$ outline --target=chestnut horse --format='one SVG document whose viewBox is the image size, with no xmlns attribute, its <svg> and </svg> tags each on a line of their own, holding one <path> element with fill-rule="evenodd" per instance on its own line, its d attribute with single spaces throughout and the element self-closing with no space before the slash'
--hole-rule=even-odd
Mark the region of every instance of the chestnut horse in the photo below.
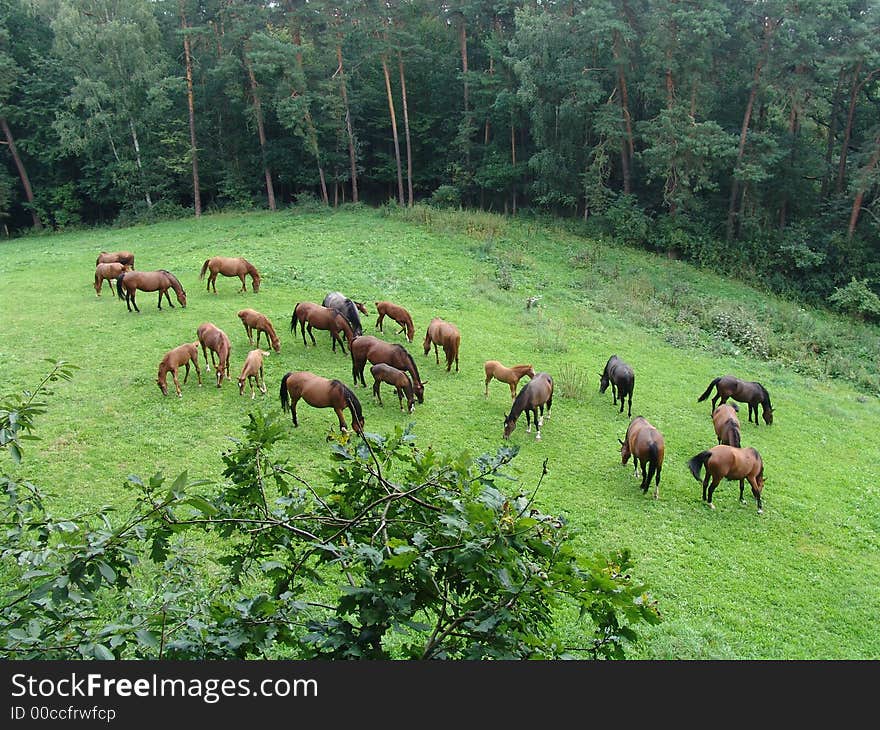
<svg viewBox="0 0 880 730">
<path fill-rule="evenodd" d="M 771 425 L 773 421 L 773 411 L 769 394 L 764 386 L 754 381 L 744 381 L 731 375 L 727 375 L 713 379 L 703 394 L 698 398 L 697 402 L 705 401 L 714 387 L 716 391 L 711 403 L 713 412 L 718 401 L 725 404 L 729 397 L 748 404 L 748 421 L 751 422 L 754 413 L 754 423 L 758 426 L 758 406 L 762 405 L 762 417 L 767 425 Z"/>
<path fill-rule="evenodd" d="M 280 341 L 269 319 L 263 314 L 253 309 L 242 309 L 237 314 L 245 329 L 249 342 L 252 347 L 259 347 L 260 335 L 263 333 L 268 341 L 277 354 L 281 350 Z M 254 343 L 253 334 L 256 330 L 256 343 Z"/>
<path fill-rule="evenodd" d="M 626 466 L 628 459 L 632 456 L 635 468 L 634 475 L 638 477 L 640 468 L 642 475 L 641 489 L 643 493 L 647 492 L 653 477 L 655 481 L 654 499 L 659 499 L 659 484 L 665 452 L 665 442 L 661 433 L 642 416 L 637 416 L 629 424 L 624 440 L 617 439 L 621 445 L 622 464 Z"/>
<path fill-rule="evenodd" d="M 319 408 L 332 407 L 338 416 L 340 431 L 347 432 L 347 426 L 344 416 L 344 409 L 348 407 L 351 413 L 353 430 L 359 434 L 363 433 L 364 419 L 360 402 L 352 391 L 340 381 L 335 379 L 331 380 L 307 371 L 287 372 L 281 380 L 280 397 L 282 410 L 291 412 L 294 427 L 298 427 L 296 408 L 297 402 L 302 399 L 311 406 Z"/>
<path fill-rule="evenodd" d="M 763 461 L 757 450 L 751 447 L 739 448 L 727 445 L 717 445 L 696 455 L 688 461 L 688 467 L 696 480 L 701 482 L 700 471 L 705 466 L 706 474 L 702 482 L 702 498 L 713 509 L 712 497 L 714 491 L 722 479 L 739 480 L 740 492 L 740 502 L 746 504 L 743 496 L 744 488 L 744 480 L 748 480 L 757 503 L 757 513 L 762 514 L 762 491 L 764 486 Z M 711 478 L 711 485 L 706 490 Z"/>
<path fill-rule="evenodd" d="M 325 307 L 312 302 L 300 302 L 294 308 L 291 319 L 291 330 L 295 335 L 297 324 L 301 327 L 304 345 L 307 346 L 306 335 L 307 329 L 313 345 L 317 345 L 312 330 L 315 328 L 329 331 L 331 335 L 332 349 L 336 353 L 336 345 L 338 341 L 344 355 L 346 351 L 340 332 L 344 333 L 350 347 L 354 336 L 353 332 L 348 320 L 333 308 Z"/>
<path fill-rule="evenodd" d="M 200 325 L 197 330 L 198 340 L 201 344 L 203 354 L 206 364 L 205 371 L 210 373 L 210 366 L 208 360 L 207 351 L 211 350 L 211 362 L 215 367 L 217 385 L 220 389 L 224 377 L 231 380 L 229 372 L 229 362 L 231 351 L 230 341 L 225 332 L 217 327 L 213 323 L 207 322 Z"/>
<path fill-rule="evenodd" d="M 428 381 L 421 381 L 415 361 L 412 356 L 402 345 L 390 343 L 370 335 L 362 335 L 354 339 L 350 344 L 350 350 L 352 361 L 352 371 L 355 386 L 360 380 L 361 386 L 366 387 L 364 369 L 367 361 L 374 364 L 383 363 L 390 365 L 409 374 L 412 378 L 413 390 L 419 404 L 423 403 L 424 391 L 424 386 Z"/>
<path fill-rule="evenodd" d="M 603 371 L 600 375 L 600 385 L 599 392 L 604 394 L 610 382 L 613 398 L 613 404 L 617 405 L 617 399 L 620 398 L 620 414 L 624 410 L 624 400 L 628 400 L 627 407 L 627 415 L 631 418 L 631 404 L 634 385 L 634 373 L 632 367 L 620 359 L 615 355 L 611 355 Z"/>
<path fill-rule="evenodd" d="M 161 310 L 161 303 L 163 294 L 168 302 L 169 306 L 173 308 L 168 291 L 169 287 L 174 290 L 177 298 L 182 307 L 186 308 L 186 293 L 177 278 L 167 270 L 145 271 L 132 271 L 123 272 L 116 280 L 117 292 L 120 299 L 124 297 L 127 305 L 128 311 L 132 312 L 132 305 L 136 312 L 140 312 L 136 302 L 136 294 L 137 290 L 149 292 L 159 291 L 158 308 Z"/>
<path fill-rule="evenodd" d="M 414 394 L 412 381 L 407 373 L 384 363 L 378 363 L 371 366 L 370 371 L 374 378 L 373 393 L 377 400 L 379 405 L 382 405 L 380 393 L 380 384 L 384 382 L 394 386 L 399 400 L 400 410 L 404 411 L 403 400 L 405 394 L 407 401 L 407 406 L 409 413 L 414 413 Z"/>
<path fill-rule="evenodd" d="M 100 252 L 96 260 L 96 266 L 102 263 L 112 263 L 117 262 L 129 266 L 133 271 L 135 267 L 134 262 L 135 258 L 134 254 L 128 251 L 121 251 L 117 252 Z"/>
<path fill-rule="evenodd" d="M 118 262 L 108 262 L 106 263 L 100 263 L 96 265 L 94 287 L 96 291 L 96 296 L 101 296 L 104 280 L 110 282 L 108 286 L 111 293 L 115 296 L 112 283 L 124 272 L 132 269 L 129 265 Z"/>
<path fill-rule="evenodd" d="M 388 301 L 378 301 L 374 303 L 376 307 L 378 315 L 376 325 L 380 332 L 383 332 L 383 320 L 386 315 L 402 327 L 395 334 L 405 333 L 408 342 L 412 343 L 414 336 L 414 326 L 412 318 L 409 312 L 403 307 Z"/>
<path fill-rule="evenodd" d="M 538 372 L 526 385 L 515 398 L 511 409 L 504 421 L 503 439 L 507 439 L 515 428 L 517 419 L 522 412 L 526 412 L 527 427 L 526 434 L 531 432 L 531 420 L 534 419 L 536 430 L 536 441 L 541 439 L 540 429 L 545 418 L 544 411 L 546 406 L 546 418 L 550 417 L 554 384 L 550 375 L 545 372 Z"/>
<path fill-rule="evenodd" d="M 322 301 L 322 306 L 333 308 L 347 320 L 352 330 L 354 336 L 360 336 L 363 332 L 362 326 L 358 312 L 369 314 L 363 302 L 355 302 L 340 292 L 329 292 Z"/>
<path fill-rule="evenodd" d="M 269 351 L 264 351 L 260 349 L 253 349 L 248 354 L 246 358 L 240 375 L 238 379 L 239 390 L 239 394 L 243 395 L 246 382 L 249 383 L 253 400 L 255 397 L 255 391 L 254 384 L 256 384 L 262 394 L 266 395 L 267 389 L 265 385 L 264 374 L 263 359 L 264 355 L 269 355 Z"/>
<path fill-rule="evenodd" d="M 216 279 L 219 274 L 229 277 L 238 277 L 241 281 L 241 288 L 237 292 L 246 292 L 246 276 L 251 275 L 253 292 L 258 293 L 261 282 L 261 277 L 256 267 L 242 257 L 230 257 L 214 256 L 204 262 L 199 275 L 200 280 L 204 278 L 206 271 L 211 270 L 205 290 L 212 291 L 216 294 Z"/>
<path fill-rule="evenodd" d="M 156 381 L 163 395 L 167 396 L 168 392 L 167 383 L 167 373 L 171 372 L 177 396 L 181 397 L 181 388 L 178 379 L 178 370 L 181 365 L 185 365 L 184 385 L 187 381 L 190 370 L 190 363 L 194 364 L 198 379 L 198 385 L 202 387 L 202 380 L 198 357 L 198 341 L 190 343 L 185 343 L 167 352 L 159 364 L 157 380 Z"/>
<path fill-rule="evenodd" d="M 516 389 L 519 381 L 525 376 L 534 377 L 536 372 L 531 364 L 522 364 L 513 366 L 509 368 L 503 365 L 498 360 L 489 360 L 484 363 L 485 379 L 485 396 L 488 397 L 488 384 L 494 378 L 509 385 L 512 399 L 516 397 Z"/>
<path fill-rule="evenodd" d="M 449 372 L 454 360 L 456 372 L 459 372 L 459 349 L 461 336 L 457 327 L 453 324 L 445 321 L 439 317 L 435 317 L 430 321 L 423 344 L 424 354 L 428 355 L 432 344 L 433 345 L 437 364 L 439 364 L 439 358 L 438 345 L 443 347 L 446 360 L 446 371 Z"/>
<path fill-rule="evenodd" d="M 713 425 L 719 444 L 724 444 L 736 447 L 741 447 L 741 442 L 740 422 L 737 415 L 738 407 L 734 404 L 721 404 L 712 412 Z"/>
</svg>

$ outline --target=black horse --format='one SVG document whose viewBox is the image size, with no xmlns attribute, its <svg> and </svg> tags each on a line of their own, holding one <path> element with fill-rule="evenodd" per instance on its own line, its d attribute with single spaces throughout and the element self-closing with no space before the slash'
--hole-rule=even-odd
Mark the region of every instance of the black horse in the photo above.
<svg viewBox="0 0 880 730">
<path fill-rule="evenodd" d="M 352 329 L 354 336 L 359 336 L 363 334 L 363 330 L 358 311 L 368 315 L 367 307 L 361 302 L 356 302 L 337 291 L 328 293 L 323 300 L 322 305 L 336 310 L 348 321 Z"/>
<path fill-rule="evenodd" d="M 624 400 L 627 400 L 627 415 L 631 418 L 631 405 L 635 379 L 632 367 L 623 361 L 619 359 L 617 355 L 611 355 L 603 371 L 600 375 L 600 383 L 599 392 L 604 394 L 610 382 L 612 388 L 613 404 L 617 405 L 617 399 L 620 399 L 620 411 L 622 414 L 624 407 Z"/>
</svg>

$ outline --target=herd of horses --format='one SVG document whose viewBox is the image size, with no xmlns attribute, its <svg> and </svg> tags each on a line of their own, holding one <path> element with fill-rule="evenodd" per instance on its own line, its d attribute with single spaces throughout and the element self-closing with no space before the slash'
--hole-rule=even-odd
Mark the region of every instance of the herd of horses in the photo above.
<svg viewBox="0 0 880 730">
<path fill-rule="evenodd" d="M 313 330 L 329 331 L 333 353 L 337 346 L 351 357 L 353 385 L 366 387 L 364 371 L 369 361 L 375 401 L 382 406 L 380 387 L 385 383 L 395 390 L 401 410 L 413 414 L 416 402 L 424 403 L 424 384 L 412 354 L 402 345 L 364 334 L 360 314 L 370 315 L 365 305 L 337 291 L 328 293 L 321 303 L 305 301 L 295 304 L 289 330 L 295 335 L 299 326 L 304 346 L 317 345 Z M 710 412 L 718 444 L 699 453 L 687 462 L 689 471 L 702 486 L 702 499 L 714 510 L 713 493 L 722 480 L 740 481 L 740 501 L 744 503 L 744 483 L 748 480 L 760 514 L 763 510 L 764 465 L 760 454 L 754 447 L 743 447 L 737 402 L 748 404 L 748 422 L 758 425 L 759 407 L 765 424 L 773 423 L 773 410 L 767 390 L 759 383 L 727 375 L 714 378 L 696 402 L 704 402 L 713 393 Z M 643 416 L 631 417 L 635 376 L 633 366 L 612 354 L 600 375 L 599 392 L 604 394 L 610 385 L 613 404 L 631 420 L 622 439 L 618 439 L 623 466 L 631 459 L 643 493 L 647 493 L 653 480 L 657 500 L 666 446 L 662 433 Z M 527 434 L 535 424 L 535 440 L 541 440 L 541 428 L 552 413 L 554 378 L 526 363 L 507 367 L 497 360 L 484 361 L 484 396 L 489 397 L 489 383 L 494 379 L 510 387 L 511 406 L 503 422 L 502 439 L 509 439 L 521 415 L 525 412 Z M 344 411 L 349 411 L 353 432 L 362 435 L 365 421 L 362 406 L 353 390 L 340 381 L 306 371 L 288 371 L 281 380 L 280 399 L 282 411 L 291 413 L 294 428 L 299 426 L 296 407 L 301 399 L 314 408 L 333 408 L 342 432 L 349 430 Z M 194 365 L 200 387 L 202 380 L 198 351 L 201 347 L 206 375 L 214 367 L 217 388 L 230 378 L 231 341 L 226 333 L 210 321 L 198 326 L 195 340 L 170 349 L 161 360 L 156 381 L 163 395 L 168 395 L 167 376 L 171 372 L 177 396 L 181 397 L 178 368 L 185 367 L 184 385 Z M 164 269 L 149 271 L 134 270 L 134 254 L 124 251 L 112 253 L 102 252 L 96 262 L 94 291 L 100 297 L 104 281 L 115 282 L 118 297 L 125 300 L 128 310 L 137 312 L 136 291 L 158 292 L 157 308 L 161 311 L 163 298 L 173 307 L 168 290 L 173 290 L 180 305 L 186 308 L 186 293 L 175 275 Z M 260 348 L 260 336 L 278 354 L 282 343 L 267 315 L 248 307 L 237 313 L 252 349 L 247 353 L 238 382 L 240 396 L 249 384 L 253 399 L 257 390 L 266 395 L 263 358 L 271 353 Z M 454 324 L 436 316 L 430 320 L 422 346 L 425 357 L 434 349 L 435 363 L 440 366 L 439 350 L 443 349 L 446 372 L 459 371 L 460 329 Z M 262 278 L 255 266 L 242 257 L 213 256 L 204 261 L 199 278 L 210 272 L 206 290 L 216 292 L 216 276 L 238 277 L 242 283 L 238 292 L 246 293 L 245 277 L 251 275 L 253 292 L 258 293 Z M 414 325 L 410 313 L 399 304 L 383 300 L 374 302 L 378 316 L 374 328 L 382 333 L 385 316 L 396 323 L 409 344 L 414 341 Z M 523 377 L 529 381 L 516 392 Z"/>
</svg>

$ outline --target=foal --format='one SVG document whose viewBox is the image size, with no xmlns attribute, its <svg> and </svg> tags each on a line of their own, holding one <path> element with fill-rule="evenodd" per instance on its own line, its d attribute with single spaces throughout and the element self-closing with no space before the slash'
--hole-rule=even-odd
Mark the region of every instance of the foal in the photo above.
<svg viewBox="0 0 880 730">
<path fill-rule="evenodd" d="M 269 319 L 263 314 L 253 309 L 244 309 L 238 312 L 238 316 L 242 322 L 246 332 L 250 345 L 259 347 L 260 337 L 260 333 L 264 334 L 277 354 L 281 350 L 280 341 Z M 253 336 L 254 331 L 256 331 L 256 343 L 254 343 Z"/>
<path fill-rule="evenodd" d="M 115 295 L 113 289 L 113 281 L 117 279 L 122 273 L 132 270 L 130 265 L 119 262 L 108 262 L 104 263 L 100 263 L 96 265 L 94 286 L 97 296 L 101 296 L 102 287 L 105 280 L 109 282 L 108 287 L 112 295 Z"/>
<path fill-rule="evenodd" d="M 403 397 L 406 395 L 408 411 L 413 414 L 415 404 L 413 384 L 407 373 L 384 363 L 378 363 L 371 366 L 370 371 L 374 378 L 373 393 L 377 400 L 379 405 L 382 405 L 380 393 L 380 384 L 384 382 L 394 386 L 399 400 L 400 408 L 403 412 Z"/>
<path fill-rule="evenodd" d="M 618 439 L 621 446 L 622 465 L 626 465 L 628 458 L 632 456 L 635 468 L 635 476 L 638 476 L 641 464 L 642 479 L 641 486 L 642 490 L 645 494 L 649 487 L 651 479 L 655 477 L 654 499 L 659 499 L 659 484 L 665 450 L 665 442 L 661 433 L 642 416 L 638 416 L 631 421 L 623 441 Z"/>
<path fill-rule="evenodd" d="M 268 356 L 270 352 L 259 349 L 254 349 L 249 352 L 244 363 L 241 373 L 238 379 L 239 392 L 242 396 L 244 392 L 245 382 L 249 383 L 253 400 L 255 397 L 255 391 L 254 384 L 256 384 L 262 394 L 267 394 L 264 378 L 263 359 L 264 355 Z"/>
<path fill-rule="evenodd" d="M 488 383 L 494 378 L 509 385 L 512 399 L 516 397 L 516 389 L 519 381 L 526 375 L 532 378 L 535 376 L 535 370 L 531 364 L 522 364 L 513 366 L 509 368 L 504 366 L 498 360 L 489 360 L 484 363 L 485 379 L 485 396 L 488 397 Z"/>
<path fill-rule="evenodd" d="M 451 367 L 454 360 L 456 372 L 459 372 L 459 349 L 461 336 L 457 327 L 453 324 L 445 321 L 439 317 L 435 317 L 430 322 L 423 345 L 425 355 L 429 354 L 432 343 L 433 345 L 437 364 L 439 364 L 439 358 L 438 345 L 442 346 L 445 354 L 447 372 L 451 372 Z"/>
<path fill-rule="evenodd" d="M 738 407 L 734 404 L 721 404 L 712 412 L 713 425 L 719 444 L 724 444 L 736 447 L 741 447 L 741 440 L 740 423 L 737 415 Z"/>
<path fill-rule="evenodd" d="M 229 372 L 229 360 L 231 348 L 227 334 L 212 323 L 202 323 L 197 330 L 198 341 L 201 345 L 206 364 L 206 372 L 211 371 L 208 362 L 207 350 L 211 349 L 211 361 L 215 366 L 217 382 L 217 387 L 220 388 L 224 377 L 231 380 Z"/>
<path fill-rule="evenodd" d="M 198 359 L 198 341 L 190 343 L 185 343 L 167 352 L 161 361 L 158 370 L 157 383 L 164 396 L 168 395 L 167 380 L 167 373 L 171 372 L 177 396 L 182 398 L 180 385 L 178 378 L 178 370 L 181 365 L 185 365 L 184 385 L 187 381 L 190 369 L 190 363 L 194 364 L 198 379 L 198 385 L 202 386 L 202 379 Z"/>
<path fill-rule="evenodd" d="M 384 331 L 383 326 L 384 317 L 387 316 L 398 324 L 401 328 L 395 334 L 405 333 L 408 342 L 412 343 L 414 336 L 414 326 L 412 318 L 409 312 L 403 307 L 388 301 L 374 301 L 378 314 L 376 325 L 380 332 Z"/>
</svg>

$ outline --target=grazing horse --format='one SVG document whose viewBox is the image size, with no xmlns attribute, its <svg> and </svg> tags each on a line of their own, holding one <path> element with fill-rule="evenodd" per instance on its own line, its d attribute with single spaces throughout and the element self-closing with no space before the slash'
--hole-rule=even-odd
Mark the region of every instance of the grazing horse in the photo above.
<svg viewBox="0 0 880 730">
<path fill-rule="evenodd" d="M 259 347 L 260 335 L 263 333 L 277 354 L 281 350 L 280 341 L 269 319 L 263 314 L 253 309 L 243 309 L 238 312 L 237 315 L 243 323 L 250 345 Z M 254 343 L 253 336 L 254 331 L 256 331 L 256 343 Z"/>
<path fill-rule="evenodd" d="M 219 274 L 229 277 L 238 277 L 241 281 L 241 288 L 237 292 L 246 292 L 246 276 L 251 275 L 253 292 L 258 293 L 261 282 L 261 277 L 256 267 L 242 257 L 230 257 L 214 256 L 204 262 L 199 275 L 200 280 L 204 278 L 206 271 L 211 270 L 205 290 L 212 291 L 216 294 L 216 279 Z"/>
<path fill-rule="evenodd" d="M 624 400 L 627 400 L 627 415 L 631 418 L 631 404 L 634 385 L 634 373 L 631 366 L 619 359 L 617 355 L 611 355 L 603 371 L 600 375 L 600 383 L 599 392 L 604 394 L 610 382 L 612 388 L 613 404 L 617 405 L 617 399 L 620 398 L 620 414 L 624 410 Z"/>
<path fill-rule="evenodd" d="M 101 296 L 104 280 L 109 281 L 108 287 L 111 293 L 114 294 L 112 283 L 124 272 L 132 269 L 129 265 L 118 262 L 109 262 L 105 263 L 96 264 L 94 287 L 96 291 L 96 296 Z"/>
<path fill-rule="evenodd" d="M 485 396 L 488 397 L 488 383 L 494 378 L 509 385 L 512 399 L 516 397 L 516 389 L 519 381 L 525 376 L 534 377 L 536 372 L 531 364 L 522 364 L 513 366 L 509 368 L 503 365 L 498 360 L 489 360 L 484 363 L 485 379 Z"/>
<path fill-rule="evenodd" d="M 766 425 L 771 425 L 773 421 L 773 411 L 768 391 L 760 383 L 752 381 L 744 381 L 731 375 L 727 375 L 713 379 L 703 394 L 696 401 L 700 402 L 707 399 L 714 386 L 717 390 L 711 401 L 713 412 L 718 401 L 725 404 L 729 397 L 748 404 L 748 419 L 750 423 L 754 413 L 754 423 L 758 426 L 758 405 L 762 405 L 762 415 Z"/>
<path fill-rule="evenodd" d="M 741 438 L 740 423 L 737 415 L 738 407 L 734 404 L 721 404 L 712 412 L 713 425 L 719 444 L 724 444 L 736 447 L 741 447 Z"/>
<path fill-rule="evenodd" d="M 213 323 L 207 322 L 200 325 L 197 330 L 198 340 L 201 344 L 206 364 L 205 368 L 206 372 L 210 372 L 210 366 L 208 360 L 207 351 L 211 350 L 211 362 L 215 367 L 217 385 L 220 389 L 224 377 L 231 380 L 229 372 L 229 362 L 231 351 L 230 341 L 225 332 L 217 327 Z"/>
<path fill-rule="evenodd" d="M 302 331 L 303 342 L 307 347 L 306 334 L 307 329 L 313 345 L 317 343 L 312 332 L 313 328 L 329 331 L 331 335 L 332 349 L 336 353 L 336 345 L 338 341 L 344 355 L 346 351 L 340 332 L 344 333 L 350 347 L 354 336 L 353 332 L 348 320 L 335 309 L 317 304 L 313 302 L 300 302 L 294 308 L 291 319 L 291 331 L 295 334 L 298 322 Z"/>
<path fill-rule="evenodd" d="M 695 479 L 699 482 L 701 469 L 705 466 L 706 474 L 702 482 L 702 498 L 713 509 L 712 497 L 714 491 L 722 479 L 739 480 L 740 492 L 740 502 L 746 504 L 743 496 L 744 488 L 744 480 L 748 480 L 757 503 L 757 513 L 762 514 L 762 491 L 764 486 L 763 461 L 757 450 L 751 447 L 739 448 L 727 445 L 717 445 L 696 455 L 688 461 L 688 466 Z M 706 490 L 711 478 L 712 484 Z"/>
<path fill-rule="evenodd" d="M 394 386 L 399 400 L 400 408 L 403 412 L 403 397 L 406 396 L 409 413 L 414 413 L 414 394 L 412 381 L 407 373 L 384 363 L 378 363 L 371 366 L 370 371 L 374 378 L 373 393 L 381 406 L 380 385 L 383 381 Z"/>
<path fill-rule="evenodd" d="M 434 348 L 436 361 L 439 365 L 438 345 L 443 347 L 446 360 L 446 371 L 450 372 L 454 360 L 456 372 L 459 372 L 459 349 L 461 336 L 457 327 L 453 324 L 445 321 L 439 317 L 435 317 L 430 321 L 423 344 L 424 354 L 428 356 L 432 343 Z"/>
<path fill-rule="evenodd" d="M 248 354 L 246 358 L 240 375 L 238 379 L 239 390 L 239 394 L 243 396 L 245 384 L 249 382 L 253 400 L 255 397 L 255 391 L 254 384 L 256 384 L 262 394 L 266 395 L 267 391 L 265 384 L 264 376 L 263 357 L 269 355 L 269 351 L 264 351 L 260 349 L 253 349 Z"/>
<path fill-rule="evenodd" d="M 110 263 L 117 262 L 129 266 L 133 271 L 135 267 L 134 262 L 135 258 L 134 254 L 128 251 L 121 251 L 117 252 L 100 252 L 96 260 L 96 266 L 102 263 Z"/>
<path fill-rule="evenodd" d="M 182 307 L 186 308 L 186 293 L 177 278 L 167 270 L 145 271 L 132 271 L 124 272 L 117 277 L 117 293 L 120 299 L 124 297 L 127 305 L 128 311 L 132 312 L 132 305 L 136 312 L 140 312 L 136 302 L 136 291 L 140 290 L 150 292 L 159 291 L 158 308 L 161 310 L 161 303 L 163 294 L 168 302 L 169 306 L 173 308 L 168 291 L 169 287 L 174 290 L 177 298 Z"/>
<path fill-rule="evenodd" d="M 167 396 L 168 392 L 167 383 L 167 373 L 171 371 L 177 396 L 182 398 L 180 385 L 178 378 L 178 370 L 181 365 L 185 365 L 184 385 L 187 381 L 190 370 L 190 363 L 194 364 L 198 379 L 198 385 L 202 386 L 202 380 L 198 357 L 198 341 L 190 343 L 185 343 L 167 352 L 159 364 L 157 380 L 156 381 L 163 395 Z"/>
<path fill-rule="evenodd" d="M 354 339 L 350 344 L 350 350 L 352 361 L 352 371 L 355 386 L 360 380 L 361 386 L 366 387 L 364 369 L 367 361 L 373 364 L 384 363 L 408 373 L 412 377 L 413 390 L 419 404 L 423 403 L 424 391 L 424 386 L 428 381 L 421 381 L 415 361 L 412 356 L 402 345 L 390 343 L 370 335 L 363 335 Z"/>
<path fill-rule="evenodd" d="M 647 492 L 652 478 L 655 478 L 654 500 L 659 498 L 659 486 L 665 450 L 665 442 L 661 433 L 642 416 L 637 416 L 629 424 L 624 440 L 617 439 L 621 445 L 622 464 L 626 466 L 628 459 L 632 456 L 635 468 L 634 476 L 638 476 L 641 467 L 642 478 L 641 487 L 643 494 Z"/>
<path fill-rule="evenodd" d="M 412 344 L 414 336 L 414 326 L 412 318 L 409 312 L 403 307 L 388 301 L 378 301 L 374 303 L 377 309 L 378 315 L 376 325 L 380 332 L 383 332 L 383 320 L 386 315 L 402 327 L 395 334 L 405 333 L 408 342 Z"/>
<path fill-rule="evenodd" d="M 536 441 L 541 439 L 540 429 L 543 424 L 545 405 L 546 407 L 546 418 L 550 417 L 554 384 L 550 375 L 545 372 L 538 372 L 526 385 L 515 398 L 511 409 L 504 421 L 503 439 L 508 439 L 511 433 L 515 428 L 517 419 L 522 412 L 526 411 L 527 428 L 525 433 L 530 433 L 532 419 L 534 419 L 536 430 Z"/>
<path fill-rule="evenodd" d="M 347 406 L 351 413 L 353 430 L 358 434 L 363 434 L 364 419 L 360 402 L 352 391 L 340 381 L 335 379 L 331 380 L 307 371 L 287 372 L 281 380 L 280 395 L 282 410 L 291 412 L 294 427 L 298 427 L 296 408 L 297 402 L 301 399 L 313 407 L 332 407 L 337 414 L 340 430 L 346 433 L 347 427 L 343 411 Z"/>
<path fill-rule="evenodd" d="M 369 314 L 364 304 L 365 303 L 353 301 L 340 292 L 329 292 L 322 301 L 322 306 L 333 308 L 343 316 L 348 322 L 353 332 L 353 336 L 358 336 L 364 333 L 358 312 Z"/>
</svg>

